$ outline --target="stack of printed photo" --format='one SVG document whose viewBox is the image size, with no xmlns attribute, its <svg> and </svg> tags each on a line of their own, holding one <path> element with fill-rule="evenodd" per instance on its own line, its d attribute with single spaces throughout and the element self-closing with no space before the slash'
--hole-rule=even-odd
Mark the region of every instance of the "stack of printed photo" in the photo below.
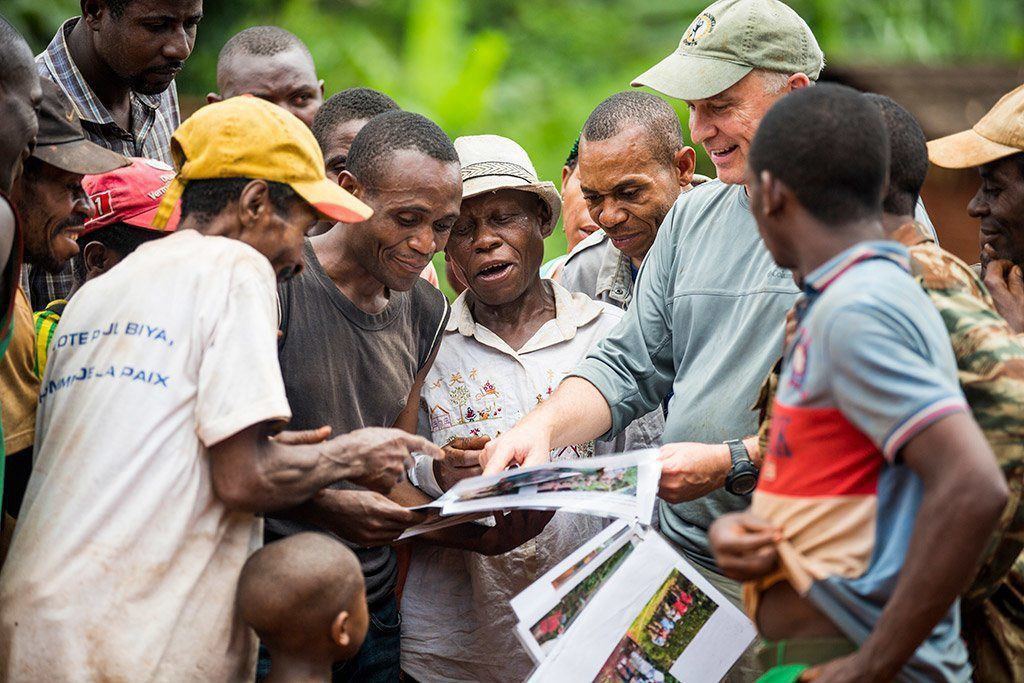
<svg viewBox="0 0 1024 683">
<path fill-rule="evenodd" d="M 499 474 L 475 477 L 463 480 L 432 502 L 412 509 L 430 513 L 426 521 L 407 530 L 399 540 L 448 526 L 488 516 L 492 512 L 514 509 L 562 510 L 628 520 L 649 524 L 653 514 L 660 472 L 657 449 L 648 449 L 616 455 L 574 460 L 557 460 L 541 465 L 507 470 Z"/>
<path fill-rule="evenodd" d="M 646 682 L 651 683 L 720 681 L 756 636 L 755 626 L 655 531 L 637 522 L 617 521 L 545 574 L 510 602 L 519 621 L 518 636 L 539 665 L 530 681 L 596 681 L 602 683 Z"/>
</svg>

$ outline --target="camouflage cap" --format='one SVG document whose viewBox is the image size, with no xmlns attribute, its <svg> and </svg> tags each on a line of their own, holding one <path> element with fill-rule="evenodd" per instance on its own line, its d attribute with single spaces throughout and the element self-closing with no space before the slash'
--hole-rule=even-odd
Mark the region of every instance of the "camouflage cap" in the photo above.
<svg viewBox="0 0 1024 683">
<path fill-rule="evenodd" d="M 805 73 L 812 81 L 817 79 L 824 66 L 824 56 L 809 26 L 794 10 L 778 0 L 719 0 L 700 13 L 684 32 L 678 47 L 674 52 L 634 80 L 632 86 L 646 86 L 675 98 L 692 101 L 709 98 L 724 91 L 756 68 L 788 74 Z"/>
</svg>

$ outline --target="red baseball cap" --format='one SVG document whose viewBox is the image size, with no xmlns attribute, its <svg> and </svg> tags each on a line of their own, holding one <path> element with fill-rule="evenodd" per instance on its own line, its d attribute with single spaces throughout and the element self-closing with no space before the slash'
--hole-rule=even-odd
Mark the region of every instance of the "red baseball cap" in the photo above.
<svg viewBox="0 0 1024 683">
<path fill-rule="evenodd" d="M 85 176 L 82 184 L 94 207 L 94 213 L 81 232 L 82 237 L 101 228 L 117 223 L 122 223 L 135 227 L 160 232 L 171 232 L 176 229 L 180 218 L 180 206 L 176 206 L 165 228 L 161 229 L 152 227 L 154 217 L 169 186 L 175 175 L 174 169 L 163 162 L 141 158 L 131 158 L 131 165 L 105 173 Z"/>
</svg>

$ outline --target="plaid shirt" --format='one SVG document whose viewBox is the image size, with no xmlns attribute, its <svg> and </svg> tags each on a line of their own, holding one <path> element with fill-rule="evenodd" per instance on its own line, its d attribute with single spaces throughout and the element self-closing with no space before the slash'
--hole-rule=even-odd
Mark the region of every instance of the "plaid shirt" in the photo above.
<svg viewBox="0 0 1024 683">
<path fill-rule="evenodd" d="M 73 17 L 62 25 L 44 52 L 35 57 L 40 76 L 55 82 L 68 97 L 81 120 L 86 137 L 96 144 L 127 156 L 151 158 L 172 164 L 170 149 L 171 136 L 180 123 L 179 107 L 175 83 L 162 93 L 154 96 L 131 92 L 131 132 L 121 128 L 87 83 L 72 59 L 67 42 L 67 36 L 81 18 Z M 66 298 L 76 282 L 80 282 L 84 274 L 75 272 L 72 261 L 57 275 L 40 272 L 30 272 L 27 276 L 31 303 L 34 309 L 41 309 L 51 301 Z"/>
</svg>

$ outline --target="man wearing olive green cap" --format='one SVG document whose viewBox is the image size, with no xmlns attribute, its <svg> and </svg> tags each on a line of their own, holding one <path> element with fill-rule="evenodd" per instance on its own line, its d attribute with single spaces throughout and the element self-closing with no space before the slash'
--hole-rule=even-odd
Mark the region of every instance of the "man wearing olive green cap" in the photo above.
<svg viewBox="0 0 1024 683">
<path fill-rule="evenodd" d="M 755 441 L 756 415 L 751 410 L 764 377 L 781 352 L 785 314 L 793 306 L 798 291 L 789 272 L 776 266 L 758 234 L 744 185 L 748 148 L 763 115 L 777 99 L 818 79 L 825 58 L 808 26 L 791 8 L 774 0 L 721 0 L 699 13 L 685 30 L 677 50 L 633 82 L 688 101 L 691 137 L 709 152 L 719 177 L 681 195 L 666 217 L 640 271 L 634 298 L 620 325 L 598 345 L 553 396 L 486 448 L 487 470 L 492 473 L 512 462 L 545 462 L 551 449 L 621 432 L 632 421 L 656 408 L 671 391 L 662 451 L 663 469 L 659 515 L 661 530 L 709 580 L 738 604 L 741 599 L 740 584 L 720 574 L 708 545 L 707 529 L 719 515 L 746 508 L 761 458 Z M 733 670 L 730 680 L 753 680 L 759 669 L 750 651 Z"/>
<path fill-rule="evenodd" d="M 411 450 L 444 454 L 425 439 L 390 429 L 361 430 L 326 441 L 329 429 L 276 434 L 291 417 L 278 362 L 276 282 L 301 267 L 304 230 L 321 218 L 350 221 L 370 216 L 370 209 L 326 178 L 320 150 L 305 124 L 278 106 L 246 96 L 203 107 L 173 134 L 172 150 L 179 175 L 163 206 L 168 215 L 181 193 L 181 218 L 176 232 L 140 247 L 105 275 L 84 285 L 67 307 L 53 341 L 39 396 L 35 466 L 10 554 L 0 577 L 0 680 L 91 680 L 228 681 L 253 680 L 256 641 L 234 610 L 235 585 L 247 556 L 262 543 L 259 513 L 298 505 L 332 483 L 345 479 L 386 494 L 402 474 Z"/>
</svg>

